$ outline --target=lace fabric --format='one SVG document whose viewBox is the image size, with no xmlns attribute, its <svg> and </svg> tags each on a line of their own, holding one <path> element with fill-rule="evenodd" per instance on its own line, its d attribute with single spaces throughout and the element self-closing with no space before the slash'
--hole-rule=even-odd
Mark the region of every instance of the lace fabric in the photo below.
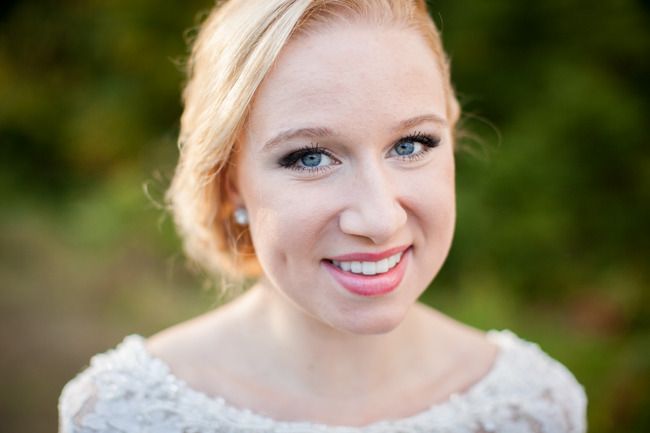
<svg viewBox="0 0 650 433">
<path fill-rule="evenodd" d="M 496 343 L 500 350 L 492 369 L 478 382 L 463 393 L 452 394 L 449 399 L 411 417 L 377 422 L 364 427 L 343 427 L 304 422 L 277 421 L 263 415 L 232 406 L 221 397 L 212 397 L 193 389 L 174 375 L 165 363 L 147 352 L 144 338 L 138 335 L 127 336 L 116 348 L 94 356 L 89 367 L 64 386 L 59 402 L 59 433 L 142 433 L 146 432 L 175 433 L 271 433 L 435 433 L 586 433 L 586 396 L 583 388 L 566 368 L 543 352 L 538 345 L 522 340 L 508 330 L 487 332 L 487 338 Z"/>
</svg>

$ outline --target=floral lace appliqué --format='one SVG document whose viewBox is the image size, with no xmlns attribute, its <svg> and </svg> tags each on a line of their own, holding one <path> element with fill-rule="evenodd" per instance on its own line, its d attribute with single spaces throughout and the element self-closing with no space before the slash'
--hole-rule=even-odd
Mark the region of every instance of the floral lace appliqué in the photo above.
<svg viewBox="0 0 650 433">
<path fill-rule="evenodd" d="M 500 347 L 500 352 L 491 371 L 470 389 L 411 417 L 377 422 L 364 427 L 342 427 L 303 422 L 277 421 L 254 412 L 229 405 L 223 398 L 209 396 L 193 389 L 174 375 L 163 361 L 150 355 L 145 348 L 145 339 L 138 335 L 127 336 L 116 348 L 93 357 L 90 366 L 65 386 L 59 401 L 59 433 L 264 433 L 545 433 L 585 433 L 586 396 L 583 388 L 565 367 L 545 354 L 537 345 L 520 339 L 508 330 L 499 331 L 491 330 L 486 336 Z"/>
</svg>

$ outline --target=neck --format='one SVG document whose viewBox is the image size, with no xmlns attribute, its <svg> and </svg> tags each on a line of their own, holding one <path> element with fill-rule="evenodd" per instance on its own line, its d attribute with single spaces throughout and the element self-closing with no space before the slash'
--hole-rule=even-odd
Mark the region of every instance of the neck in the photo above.
<svg viewBox="0 0 650 433">
<path fill-rule="evenodd" d="M 386 333 L 374 335 L 357 335 L 334 328 L 309 315 L 284 297 L 263 284 L 258 284 L 240 299 L 236 310 L 246 328 L 247 342 L 259 354 L 263 354 L 260 360 L 263 371 L 273 372 L 274 379 L 290 392 L 303 393 L 329 399 L 352 399 L 390 386 L 392 378 L 399 378 L 402 382 L 426 359 L 425 338 L 421 325 L 425 317 L 430 317 L 421 305 L 416 304 L 397 327 Z"/>
</svg>

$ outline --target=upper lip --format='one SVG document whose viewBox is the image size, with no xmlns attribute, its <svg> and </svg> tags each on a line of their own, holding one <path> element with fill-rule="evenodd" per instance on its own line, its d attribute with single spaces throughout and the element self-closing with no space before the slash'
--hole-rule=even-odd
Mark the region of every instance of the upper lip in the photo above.
<svg viewBox="0 0 650 433">
<path fill-rule="evenodd" d="M 402 253 L 411 246 L 408 244 L 405 245 L 394 247 L 381 252 L 361 252 L 345 254 L 329 258 L 329 260 L 338 261 L 378 261 L 389 257 L 394 255 L 398 253 Z"/>
</svg>

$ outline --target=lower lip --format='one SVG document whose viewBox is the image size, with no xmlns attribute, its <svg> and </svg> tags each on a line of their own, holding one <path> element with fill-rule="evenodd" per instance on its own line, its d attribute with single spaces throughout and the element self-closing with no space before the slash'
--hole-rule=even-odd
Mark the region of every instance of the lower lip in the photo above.
<svg viewBox="0 0 650 433">
<path fill-rule="evenodd" d="M 387 272 L 375 275 L 370 275 L 356 274 L 344 271 L 328 261 L 323 261 L 325 267 L 337 282 L 347 290 L 353 294 L 367 297 L 376 296 L 387 294 L 395 290 L 403 279 L 409 257 L 410 247 L 402 255 L 400 262 L 394 267 Z"/>
</svg>

